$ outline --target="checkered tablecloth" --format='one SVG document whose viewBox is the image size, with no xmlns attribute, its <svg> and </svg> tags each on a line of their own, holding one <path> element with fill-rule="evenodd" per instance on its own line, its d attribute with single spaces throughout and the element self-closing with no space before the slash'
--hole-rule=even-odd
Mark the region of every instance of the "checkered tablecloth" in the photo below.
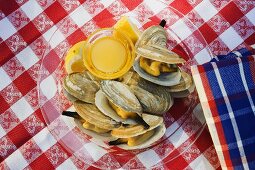
<svg viewBox="0 0 255 170">
<path fill-rule="evenodd" d="M 132 1 L 124 0 L 56 0 L 11 0 L 0 2 L 0 106 L 0 169 L 89 169 L 93 168 L 67 151 L 52 135 L 47 127 L 38 104 L 37 84 L 40 63 L 49 39 L 54 31 L 61 25 L 67 25 L 57 32 L 58 38 L 50 44 L 52 55 L 58 55 L 63 44 L 73 44 L 71 36 L 77 35 L 84 40 L 95 28 L 90 25 L 97 25 L 97 29 L 108 24 L 100 25 L 102 20 L 127 13 L 136 15 L 142 21 L 149 17 L 164 18 L 172 22 L 171 28 L 180 35 L 181 40 L 189 44 L 198 62 L 205 62 L 210 59 L 206 57 L 204 47 L 196 43 L 196 39 L 192 38 L 197 32 L 188 28 L 182 20 L 176 20 L 174 16 L 166 10 L 162 10 L 168 5 L 174 7 L 192 21 L 205 38 L 211 50 L 215 55 L 224 54 L 237 47 L 241 47 L 243 43 L 255 44 L 255 36 L 254 28 L 255 20 L 255 0 L 203 0 L 165 0 L 161 2 L 154 0 L 136 0 Z M 205 129 L 197 140 L 192 144 L 193 137 L 190 128 L 183 128 L 177 141 L 171 141 L 176 152 L 181 152 L 188 142 L 192 143 L 190 148 L 175 159 L 165 164 L 167 157 L 158 168 L 171 169 L 221 169 L 209 132 Z M 135 158 L 133 165 L 140 164 L 145 166 L 149 159 Z M 152 154 L 160 156 L 162 149 Z M 103 157 L 93 157 L 97 159 L 107 159 Z"/>
</svg>

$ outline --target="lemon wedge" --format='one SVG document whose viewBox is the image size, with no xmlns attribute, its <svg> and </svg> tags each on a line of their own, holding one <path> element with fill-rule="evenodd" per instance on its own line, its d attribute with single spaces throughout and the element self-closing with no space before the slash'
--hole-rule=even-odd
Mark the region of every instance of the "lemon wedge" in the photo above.
<svg viewBox="0 0 255 170">
<path fill-rule="evenodd" d="M 122 16 L 118 22 L 112 27 L 118 31 L 120 31 L 124 33 L 130 38 L 133 43 L 134 44 L 135 44 L 139 37 L 141 33 L 140 31 L 135 24 L 130 21 L 129 17 L 125 16 Z"/>
<path fill-rule="evenodd" d="M 82 72 L 86 69 L 83 63 L 82 50 L 83 46 L 85 45 L 85 41 L 82 41 L 75 44 L 75 45 L 71 47 L 67 53 L 67 54 L 65 58 L 65 68 L 67 73 L 69 74 L 75 72 Z"/>
</svg>

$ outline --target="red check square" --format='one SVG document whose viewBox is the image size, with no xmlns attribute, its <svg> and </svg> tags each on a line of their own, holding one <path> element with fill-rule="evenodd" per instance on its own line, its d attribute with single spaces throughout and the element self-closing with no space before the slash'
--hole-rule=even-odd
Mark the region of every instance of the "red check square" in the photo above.
<svg viewBox="0 0 255 170">
<path fill-rule="evenodd" d="M 60 60 L 58 56 L 54 50 L 52 50 L 45 56 L 44 61 L 44 63 L 43 64 L 46 69 L 51 73 L 55 71 L 55 70 L 58 66 L 58 65 L 60 62 Z"/>
<path fill-rule="evenodd" d="M 14 82 L 15 85 L 24 96 L 26 94 L 37 85 L 36 84 L 35 82 L 28 73 L 29 72 L 25 72 L 22 74 L 16 79 L 15 78 Z"/>
<path fill-rule="evenodd" d="M 54 169 L 54 167 L 45 154 L 40 155 L 37 159 L 36 159 L 29 165 L 32 169 L 41 170 L 50 169 Z"/>
<path fill-rule="evenodd" d="M 0 66 L 1 66 L 9 60 L 13 55 L 13 54 L 12 52 L 6 44 L 7 43 L 3 42 L 1 43 L 0 44 L 0 49 L 1 53 L 0 62 Z"/>
<path fill-rule="evenodd" d="M 106 22 L 102 22 L 102 21 L 107 20 L 110 18 L 114 17 L 114 15 L 110 13 L 107 9 L 104 9 L 104 10 L 94 17 L 93 19 L 99 27 L 105 27 L 109 26 L 104 24 L 106 24 Z"/>
<path fill-rule="evenodd" d="M 193 8 L 186 0 L 179 1 L 181 0 L 176 0 L 174 1 L 169 5 L 174 8 L 178 11 L 185 15 L 190 12 Z"/>
<path fill-rule="evenodd" d="M 32 22 L 29 22 L 29 23 L 18 31 L 19 33 L 25 41 L 29 44 L 35 40 L 41 35 L 37 28 L 35 26 Z"/>
<path fill-rule="evenodd" d="M 20 124 L 18 125 L 8 133 L 8 136 L 13 143 L 14 143 L 17 148 L 18 148 L 26 142 L 31 138 L 31 136 L 27 131 L 22 124 Z"/>
<path fill-rule="evenodd" d="M 8 1 L 8 3 L 1 2 L 0 11 L 2 11 L 5 15 L 6 16 L 13 12 L 14 11 L 19 8 L 19 6 L 16 1 Z"/>
<path fill-rule="evenodd" d="M 209 45 L 209 43 L 210 43 L 217 38 L 217 35 L 211 27 L 206 23 L 204 23 L 199 29 L 202 34 Z"/>
<path fill-rule="evenodd" d="M 250 37 L 246 39 L 245 42 L 245 43 L 250 44 L 255 44 L 255 33 L 253 33 L 253 34 L 249 36 Z"/>
<path fill-rule="evenodd" d="M 34 113 L 34 114 L 37 118 L 39 120 L 44 124 L 45 127 L 46 125 L 46 123 L 41 111 L 41 109 L 37 109 Z"/>
<path fill-rule="evenodd" d="M 224 8 L 219 11 L 220 14 L 232 25 L 236 22 L 241 18 L 242 18 L 244 14 L 240 11 L 240 9 L 236 6 L 234 2 L 230 2 L 229 4 L 224 7 Z"/>
<path fill-rule="evenodd" d="M 131 0 L 133 1 L 127 0 L 121 0 L 124 5 L 130 10 L 131 10 L 135 9 L 138 5 L 142 3 L 142 0 Z"/>
<path fill-rule="evenodd" d="M 68 35 L 67 39 L 69 43 L 69 44 L 73 45 L 77 43 L 78 42 L 87 40 L 85 39 L 87 38 L 81 30 L 81 29 L 78 28 L 78 29 L 69 36 Z"/>
<path fill-rule="evenodd" d="M 58 1 L 56 1 L 44 11 L 48 17 L 52 20 L 55 25 L 58 21 L 66 16 L 67 16 L 67 12 L 65 10 Z"/>
<path fill-rule="evenodd" d="M 2 96 L 1 94 L 0 96 L 0 101 L 1 105 L 0 110 L 0 114 L 4 113 L 10 106 L 9 105 Z"/>
</svg>

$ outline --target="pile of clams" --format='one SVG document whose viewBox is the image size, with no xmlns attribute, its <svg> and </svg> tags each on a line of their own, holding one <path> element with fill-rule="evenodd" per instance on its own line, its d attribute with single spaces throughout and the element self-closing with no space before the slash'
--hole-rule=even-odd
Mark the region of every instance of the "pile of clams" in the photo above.
<svg viewBox="0 0 255 170">
<path fill-rule="evenodd" d="M 65 96 L 72 102 L 76 112 L 68 111 L 64 111 L 63 115 L 75 118 L 75 123 L 82 131 L 111 145 L 118 145 L 120 148 L 128 150 L 133 149 L 142 149 L 150 146 L 160 139 L 164 134 L 166 130 L 163 120 L 163 114 L 167 112 L 174 103 L 174 98 L 179 97 L 186 97 L 194 88 L 193 82 L 191 76 L 180 69 L 179 65 L 185 62 L 180 56 L 166 48 L 167 36 L 162 24 L 158 26 L 151 26 L 142 33 L 135 45 L 137 56 L 133 68 L 122 77 L 114 80 L 103 80 L 93 76 L 88 70 L 81 73 L 72 73 L 66 76 L 63 80 L 63 88 Z"/>
</svg>

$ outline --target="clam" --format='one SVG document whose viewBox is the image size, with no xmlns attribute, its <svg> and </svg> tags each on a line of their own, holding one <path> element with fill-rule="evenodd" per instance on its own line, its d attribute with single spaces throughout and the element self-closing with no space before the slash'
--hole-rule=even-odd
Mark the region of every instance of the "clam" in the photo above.
<svg viewBox="0 0 255 170">
<path fill-rule="evenodd" d="M 191 76 L 187 73 L 183 71 L 182 72 L 182 77 L 180 83 L 174 86 L 168 87 L 167 89 L 170 93 L 172 97 L 177 98 L 182 98 L 186 97 L 191 93 L 194 91 L 195 87 Z"/>
<path fill-rule="evenodd" d="M 84 128 L 83 123 L 83 122 L 77 119 L 74 119 L 74 122 L 79 129 L 84 133 L 87 135 L 88 135 L 100 141 L 104 141 L 107 142 L 112 141 L 117 139 L 118 138 L 114 137 L 109 133 L 111 132 L 106 131 L 106 133 L 99 133 L 89 129 Z"/>
<path fill-rule="evenodd" d="M 78 99 L 73 96 L 70 94 L 64 89 L 63 88 L 63 93 L 66 98 L 71 102 L 74 102 L 78 100 Z"/>
<path fill-rule="evenodd" d="M 132 119 L 128 118 L 128 119 L 121 118 L 116 112 L 109 104 L 109 101 L 105 94 L 101 91 L 103 90 L 99 90 L 96 94 L 95 100 L 95 104 L 99 110 L 107 116 L 111 117 L 114 120 L 118 122 L 121 122 L 127 124 L 136 124 L 136 122 Z"/>
<path fill-rule="evenodd" d="M 74 102 L 74 106 L 76 111 L 80 117 L 90 124 L 94 125 L 99 128 L 107 130 L 111 130 L 116 128 L 120 126 L 120 124 L 109 117 L 103 114 L 95 105 L 87 103 L 81 102 Z"/>
<path fill-rule="evenodd" d="M 135 75 L 135 72 L 133 71 L 129 71 L 121 77 L 116 80 L 117 81 L 122 82 L 120 83 L 128 84 L 128 83 L 132 78 L 134 73 Z"/>
<path fill-rule="evenodd" d="M 134 94 L 132 92 L 128 86 L 122 83 L 115 81 L 105 80 L 101 82 L 101 89 L 103 92 L 111 102 L 117 105 L 126 111 L 129 112 L 141 113 L 142 112 L 142 108 L 138 100 Z"/>
<path fill-rule="evenodd" d="M 193 85 L 193 81 L 191 76 L 187 73 L 183 71 L 181 73 L 181 79 L 179 84 L 172 86 L 171 86 L 166 89 L 170 92 L 178 92 L 183 91 L 188 89 Z"/>
<path fill-rule="evenodd" d="M 176 92 L 172 92 L 170 93 L 172 97 L 177 98 L 183 98 L 188 97 L 193 91 L 194 93 L 195 87 L 195 85 L 193 84 L 187 89 L 182 91 Z"/>
<path fill-rule="evenodd" d="M 129 118 L 134 120 L 138 123 L 143 125 L 144 128 L 148 129 L 149 125 L 140 117 L 142 112 L 142 107 L 139 101 L 128 86 L 127 85 L 120 82 L 109 80 L 105 80 L 101 82 L 101 86 L 100 87 L 103 93 L 106 97 L 108 99 L 108 103 L 104 104 L 102 103 L 106 103 L 102 101 L 103 98 L 96 98 L 101 100 L 101 101 L 96 103 L 98 108 L 99 108 L 107 115 L 111 114 L 113 118 L 113 113 L 115 113 L 114 117 L 118 116 L 128 121 L 127 119 Z M 110 108 L 115 111 L 111 112 L 107 112 L 111 109 L 108 108 Z"/>
<path fill-rule="evenodd" d="M 63 85 L 64 88 L 67 93 L 70 94 L 69 98 L 73 97 L 84 102 L 90 103 L 94 103 L 95 101 L 95 94 L 99 89 L 99 85 L 92 80 L 88 79 L 87 75 L 82 73 L 73 73 L 68 75 L 64 78 Z M 72 101 L 74 100 L 73 98 Z M 68 96 L 67 94 L 66 96 Z"/>
<path fill-rule="evenodd" d="M 118 147 L 127 150 L 142 149 L 151 146 L 157 141 L 165 134 L 166 128 L 164 124 L 162 123 L 154 129 L 146 132 L 145 133 L 135 137 L 127 138 L 121 138 L 109 142 L 110 145 L 118 145 Z"/>
<path fill-rule="evenodd" d="M 151 26 L 142 33 L 135 46 L 136 50 L 137 57 L 133 66 L 134 70 L 142 77 L 147 80 L 159 85 L 166 86 L 172 86 L 178 84 L 181 78 L 181 74 L 179 69 L 175 64 L 180 64 L 186 62 L 179 55 L 173 52 L 168 50 L 166 46 L 167 38 L 166 32 L 162 26 Z"/>
<path fill-rule="evenodd" d="M 150 129 L 144 129 L 142 125 L 123 125 L 118 128 L 112 130 L 111 133 L 112 136 L 119 139 L 108 142 L 111 145 L 118 145 L 118 147 L 129 150 L 132 149 L 139 149 L 143 148 L 148 147 L 154 143 L 161 138 L 164 134 L 166 129 L 164 124 L 163 122 L 163 118 L 161 117 L 156 116 L 147 114 L 142 114 L 142 118 L 150 125 Z"/>
<path fill-rule="evenodd" d="M 103 141 L 107 142 L 118 139 L 110 135 L 110 130 L 111 128 L 120 126 L 120 124 L 111 120 L 109 123 L 109 118 L 102 115 L 99 112 L 95 114 L 93 113 L 97 110 L 91 104 L 80 102 L 82 101 L 78 101 L 74 103 L 75 107 L 73 105 L 68 111 L 64 111 L 63 110 L 62 115 L 74 118 L 74 122 L 77 127 L 84 133 L 100 141 L 99 144 Z M 89 112 L 87 112 L 85 107 L 87 107 L 88 105 Z M 97 119 L 97 121 L 93 121 L 93 119 Z M 92 115 L 86 115 L 88 114 L 94 114 Z M 91 109 L 91 107 L 93 108 L 95 109 Z M 79 105 L 81 106 L 76 106 Z"/>
<path fill-rule="evenodd" d="M 144 121 L 150 126 L 148 129 L 145 129 L 142 125 L 138 124 L 134 125 L 127 125 L 125 124 L 117 128 L 112 129 L 111 133 L 113 137 L 121 138 L 125 138 L 134 137 L 145 133 L 146 132 L 151 130 L 155 128 L 161 124 L 163 123 L 163 118 L 161 117 L 156 116 L 143 113 L 141 116 Z"/>
<path fill-rule="evenodd" d="M 147 81 L 141 79 L 137 85 L 131 85 L 130 87 L 133 92 L 136 96 L 141 104 L 144 112 L 161 116 L 163 115 L 163 113 L 167 112 L 173 104 L 173 99 L 170 94 L 165 87 L 156 85 Z"/>
<path fill-rule="evenodd" d="M 88 79 L 92 81 L 99 86 L 100 86 L 100 83 L 102 79 L 99 78 L 95 76 L 88 71 L 84 71 L 83 73 L 87 78 Z"/>
</svg>

